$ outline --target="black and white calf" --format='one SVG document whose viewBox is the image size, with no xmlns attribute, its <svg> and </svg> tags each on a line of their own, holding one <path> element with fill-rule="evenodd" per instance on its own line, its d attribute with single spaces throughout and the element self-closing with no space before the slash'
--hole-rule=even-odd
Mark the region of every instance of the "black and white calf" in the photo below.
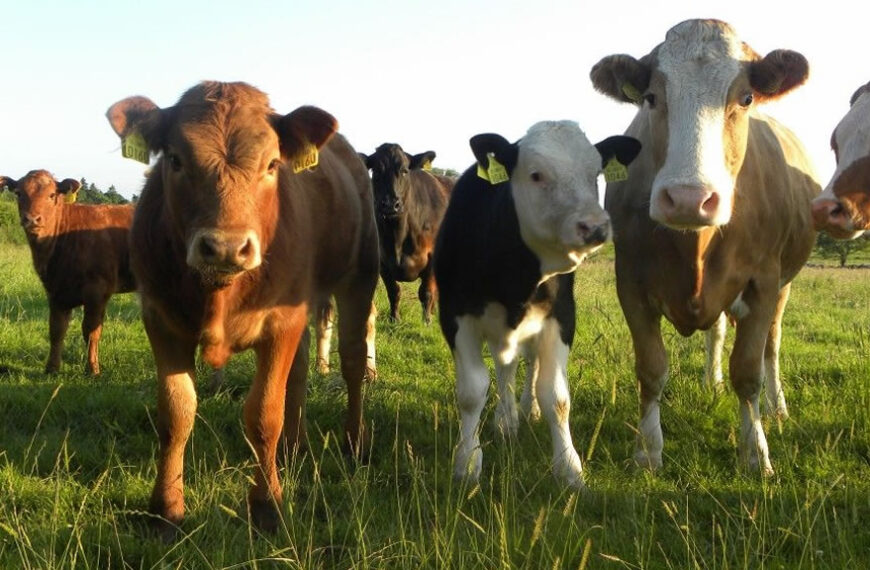
<svg viewBox="0 0 870 570">
<path fill-rule="evenodd" d="M 575 122 L 563 121 L 537 123 L 515 144 L 496 134 L 479 134 L 470 140 L 477 163 L 464 173 L 455 186 L 439 232 L 435 250 L 435 272 L 439 295 L 439 315 L 442 331 L 453 354 L 456 372 L 456 394 L 461 424 L 453 475 L 478 480 L 483 462 L 478 430 L 491 378 L 480 351 L 485 340 L 494 360 L 498 385 L 497 430 L 504 436 L 515 434 L 519 421 L 513 389 L 520 350 L 529 361 L 526 387 L 535 386 L 534 393 L 551 430 L 553 445 L 553 471 L 568 486 L 583 486 L 581 461 L 572 443 L 568 422 L 570 403 L 565 369 L 575 330 L 575 304 L 573 296 L 573 271 L 589 253 L 600 247 L 610 237 L 610 219 L 599 203 L 597 177 L 612 157 L 627 166 L 640 150 L 640 143 L 626 136 L 611 137 L 593 146 Z M 523 407 L 529 412 L 535 398 L 523 397 Z"/>
</svg>

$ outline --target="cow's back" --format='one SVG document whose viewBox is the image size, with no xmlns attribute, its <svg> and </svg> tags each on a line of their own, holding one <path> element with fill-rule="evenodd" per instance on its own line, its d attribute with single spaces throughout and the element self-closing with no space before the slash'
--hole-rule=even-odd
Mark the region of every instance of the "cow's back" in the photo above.
<svg viewBox="0 0 870 570">
<path fill-rule="evenodd" d="M 135 291 L 136 285 L 130 265 L 129 233 L 135 207 L 128 205 L 65 205 L 57 235 L 53 237 L 50 247 L 31 246 L 35 267 L 45 287 L 51 301 L 61 307 L 72 308 L 83 304 L 93 290 L 104 291 L 109 294 Z"/>
</svg>

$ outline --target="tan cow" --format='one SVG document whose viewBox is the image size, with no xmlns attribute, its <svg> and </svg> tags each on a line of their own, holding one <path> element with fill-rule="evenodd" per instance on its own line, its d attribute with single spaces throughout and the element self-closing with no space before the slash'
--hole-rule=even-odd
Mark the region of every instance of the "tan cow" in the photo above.
<svg viewBox="0 0 870 570">
<path fill-rule="evenodd" d="M 870 82 L 859 88 L 850 98 L 850 109 L 836 127 L 832 135 L 831 142 L 837 164 L 834 174 L 825 189 L 813 202 L 813 216 L 816 229 L 827 233 L 837 239 L 854 239 L 870 229 Z"/>
<path fill-rule="evenodd" d="M 730 359 L 730 381 L 740 401 L 741 432 L 739 446 L 742 461 L 769 474 L 772 470 L 758 403 L 763 381 L 766 376 L 768 406 L 784 417 L 787 411 L 779 382 L 778 363 L 782 318 L 791 282 L 810 254 L 815 238 L 808 205 L 820 188 L 803 147 L 790 131 L 756 110 L 757 105 L 779 97 L 805 82 L 809 65 L 800 53 L 780 49 L 760 58 L 726 23 L 713 20 L 688 20 L 669 30 L 664 41 L 640 60 L 627 55 L 608 55 L 592 68 L 591 77 L 595 88 L 616 100 L 636 104 L 640 109 L 625 133 L 640 140 L 644 149 L 629 169 L 627 181 L 608 184 L 604 203 L 613 220 L 618 296 L 633 339 L 641 403 L 635 462 L 653 470 L 661 465 L 663 444 L 659 401 L 668 376 L 668 359 L 661 332 L 661 316 L 666 317 L 683 336 L 717 325 L 726 311 L 736 320 L 736 337 Z"/>
<path fill-rule="evenodd" d="M 69 325 L 72 309 L 83 305 L 82 334 L 88 351 L 85 372 L 95 375 L 100 373 L 99 346 L 106 307 L 112 294 L 135 291 L 135 281 L 130 268 L 129 251 L 129 231 L 133 216 L 133 205 L 93 205 L 67 203 L 66 197 L 74 195 L 82 184 L 75 179 L 65 179 L 59 182 L 46 170 L 33 170 L 19 180 L 4 176 L 0 177 L 0 188 L 7 186 L 17 197 L 20 220 L 29 244 L 34 266 L 48 296 L 50 352 L 45 368 L 46 373 L 57 372 L 61 367 L 63 341 Z"/>
<path fill-rule="evenodd" d="M 362 411 L 362 386 L 367 354 L 367 325 L 378 274 L 378 245 L 368 173 L 353 148 L 337 131 L 334 117 L 316 107 L 302 107 L 284 116 L 272 110 L 265 94 L 247 84 L 206 82 L 189 89 L 174 107 L 162 109 L 145 97 L 131 97 L 112 105 L 107 114 L 114 131 L 128 144 L 139 136 L 150 152 L 161 153 L 143 188 L 131 230 L 132 264 L 140 286 L 143 320 L 157 365 L 159 457 L 150 510 L 172 524 L 162 527 L 170 533 L 184 515 L 183 480 L 184 447 L 193 427 L 197 403 L 193 382 L 196 346 L 207 363 L 220 368 L 233 353 L 253 349 L 256 355 L 256 374 L 244 406 L 245 430 L 259 461 L 247 500 L 253 522 L 264 529 L 277 528 L 282 492 L 275 461 L 281 429 L 291 450 L 305 445 L 304 410 L 307 377 L 309 309 L 334 295 L 337 301 L 341 371 L 348 388 L 348 409 L 344 439 L 351 452 L 361 454 L 366 448 Z"/>
</svg>

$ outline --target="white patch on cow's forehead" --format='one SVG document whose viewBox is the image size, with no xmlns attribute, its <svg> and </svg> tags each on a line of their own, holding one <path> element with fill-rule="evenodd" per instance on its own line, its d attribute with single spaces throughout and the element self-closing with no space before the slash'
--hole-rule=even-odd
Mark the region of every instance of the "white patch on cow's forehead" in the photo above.
<svg viewBox="0 0 870 570">
<path fill-rule="evenodd" d="M 838 148 L 838 156 L 837 173 L 841 172 L 847 168 L 856 161 L 870 155 L 870 92 L 862 94 L 854 103 L 849 111 L 840 122 L 836 129 L 835 136 Z"/>
<path fill-rule="evenodd" d="M 534 124 L 519 142 L 520 156 L 534 161 L 545 160 L 553 166 L 563 164 L 572 165 L 582 160 L 584 168 L 594 168 L 597 175 L 597 170 L 600 166 L 600 156 L 576 122 L 570 121 L 545 121 Z"/>
<path fill-rule="evenodd" d="M 744 46 L 731 28 L 723 24 L 715 25 L 707 22 L 689 21 L 676 26 L 667 33 L 665 42 L 659 46 L 658 53 L 659 68 L 668 79 L 668 86 L 675 82 L 681 87 L 680 91 L 697 91 L 721 93 L 722 102 L 729 86 L 740 70 L 740 62 L 744 57 Z M 703 77 L 703 81 L 695 81 L 693 76 Z"/>
</svg>

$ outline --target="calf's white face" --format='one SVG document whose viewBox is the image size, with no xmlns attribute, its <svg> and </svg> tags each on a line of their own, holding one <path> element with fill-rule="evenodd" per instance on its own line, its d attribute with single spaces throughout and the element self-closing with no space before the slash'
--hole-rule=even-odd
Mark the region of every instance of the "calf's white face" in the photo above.
<svg viewBox="0 0 870 570">
<path fill-rule="evenodd" d="M 516 166 L 511 175 L 512 192 L 523 240 L 542 262 L 542 273 L 571 271 L 590 253 L 599 248 L 611 235 L 609 216 L 599 204 L 597 178 L 602 168 L 602 157 L 574 122 L 539 122 L 531 128 L 520 142 Z"/>
</svg>

